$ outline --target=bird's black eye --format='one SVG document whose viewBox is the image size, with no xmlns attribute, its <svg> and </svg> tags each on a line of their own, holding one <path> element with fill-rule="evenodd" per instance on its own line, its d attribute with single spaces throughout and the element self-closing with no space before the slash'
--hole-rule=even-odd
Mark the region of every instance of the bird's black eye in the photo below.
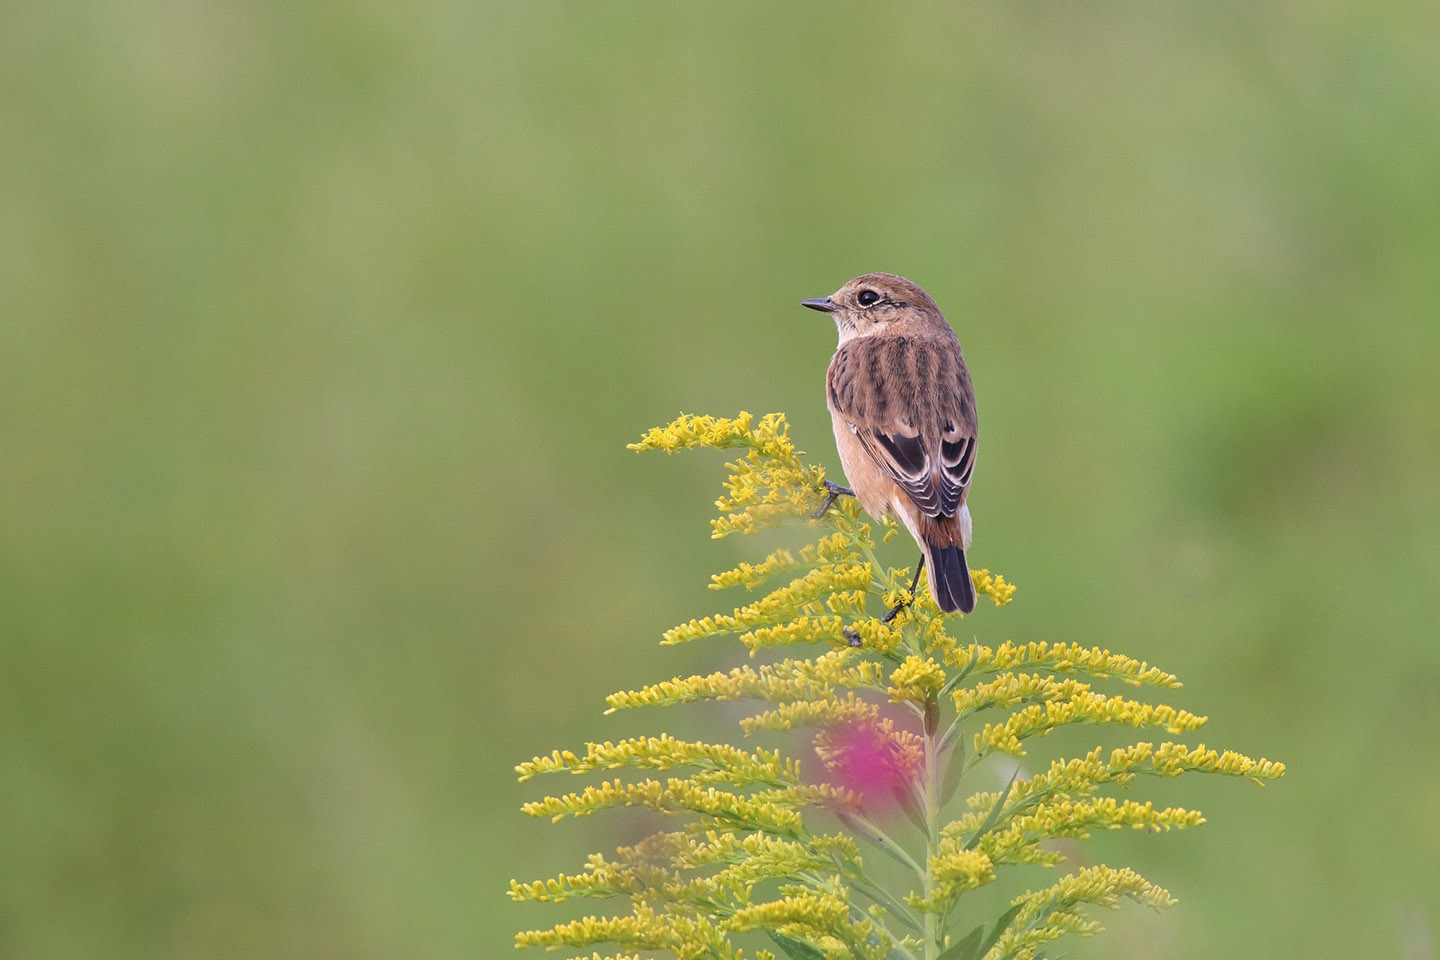
<svg viewBox="0 0 1440 960">
<path fill-rule="evenodd" d="M 874 291 L 869 289 L 860 291 L 857 297 L 857 301 L 861 307 L 870 307 L 877 303 L 881 300 L 881 296 Z"/>
</svg>

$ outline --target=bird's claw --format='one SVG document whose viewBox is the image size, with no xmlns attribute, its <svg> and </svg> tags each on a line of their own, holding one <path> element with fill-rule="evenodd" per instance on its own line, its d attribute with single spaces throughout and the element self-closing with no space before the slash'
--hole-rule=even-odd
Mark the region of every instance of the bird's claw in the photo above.
<svg viewBox="0 0 1440 960">
<path fill-rule="evenodd" d="M 815 520 L 823 517 L 833 503 L 841 496 L 854 496 L 854 491 L 849 488 L 836 484 L 826 478 L 823 482 L 828 494 L 821 506 L 812 516 Z"/>
<path fill-rule="evenodd" d="M 925 557 L 922 553 L 908 592 L 909 599 L 896 605 L 885 615 L 881 618 L 881 622 L 889 624 L 896 617 L 901 610 L 911 605 L 914 601 L 919 578 L 925 563 Z"/>
<path fill-rule="evenodd" d="M 913 601 L 913 594 L 911 600 L 898 604 L 891 608 L 884 616 L 880 618 L 881 622 L 887 624 L 893 621 L 900 611 L 910 606 Z"/>
</svg>

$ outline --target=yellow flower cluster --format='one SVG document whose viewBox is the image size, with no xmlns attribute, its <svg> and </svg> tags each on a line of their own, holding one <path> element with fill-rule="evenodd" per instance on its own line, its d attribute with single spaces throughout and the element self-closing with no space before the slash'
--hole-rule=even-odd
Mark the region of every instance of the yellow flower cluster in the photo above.
<svg viewBox="0 0 1440 960">
<path fill-rule="evenodd" d="M 609 742 L 588 744 L 585 757 L 580 757 L 569 751 L 554 751 L 549 757 L 538 757 L 515 768 L 521 782 L 541 773 L 567 770 L 576 774 L 629 767 L 641 769 L 671 770 L 677 767 L 692 766 L 702 769 L 690 779 L 697 784 L 720 781 L 743 785 L 758 783 L 777 785 L 799 783 L 799 766 L 792 761 L 782 759 L 777 752 L 760 749 L 752 753 L 732 746 L 681 741 L 668 735 L 657 737 L 629 739 L 616 744 Z"/>
<path fill-rule="evenodd" d="M 843 798 L 834 789 L 821 785 L 811 787 L 791 786 L 746 796 L 702 785 L 691 779 L 672 778 L 663 783 L 652 779 L 629 783 L 618 779 L 586 787 L 583 791 L 531 802 L 521 806 L 524 813 L 535 817 L 548 816 L 555 822 L 567 816 L 580 817 L 606 808 L 642 806 L 663 813 L 692 813 L 730 828 L 763 830 L 781 836 L 796 836 L 804 824 L 796 808 L 807 804 L 824 805 Z"/>
<path fill-rule="evenodd" d="M 717 898 L 722 895 L 747 901 L 755 883 L 776 878 L 798 880 L 807 872 L 826 872 L 834 869 L 836 855 L 853 860 L 859 856 L 853 840 L 843 835 L 819 836 L 802 843 L 758 834 L 741 837 L 734 834 L 718 834 L 711 831 L 705 844 L 696 844 L 690 851 L 674 858 L 676 867 L 693 869 L 716 864 L 725 864 L 724 868 L 711 876 L 690 881 L 692 896 Z"/>
<path fill-rule="evenodd" d="M 884 960 L 889 954 L 890 938 L 882 934 L 878 938 L 876 924 L 870 919 L 852 919 L 849 890 L 839 883 L 831 882 L 817 888 L 794 884 L 780 887 L 780 899 L 746 906 L 734 912 L 724 923 L 726 929 L 741 933 L 762 930 L 771 932 L 782 945 L 787 939 L 798 939 L 810 948 L 805 957 L 817 953 L 828 960 Z"/>
<path fill-rule="evenodd" d="M 738 932 L 746 932 L 759 929 L 773 929 L 785 936 L 818 932 L 823 935 L 849 916 L 849 904 L 836 895 L 814 892 L 805 892 L 790 897 L 746 907 L 736 912 L 730 920 L 729 926 Z"/>
<path fill-rule="evenodd" d="M 667 452 L 696 447 L 729 448 L 740 447 L 749 448 L 747 455 L 726 465 L 729 475 L 725 483 L 727 494 L 715 503 L 722 516 L 712 521 L 712 536 L 718 538 L 734 532 L 747 533 L 783 520 L 803 518 L 812 513 L 820 502 L 824 473 L 821 467 L 803 465 L 788 435 L 788 427 L 782 414 L 768 414 L 757 423 L 751 415 L 743 412 L 734 419 L 684 415 L 667 426 L 652 429 L 637 443 L 628 445 L 633 451 L 663 450 Z"/>
<path fill-rule="evenodd" d="M 993 574 L 987 569 L 982 568 L 971 571 L 972 581 L 978 594 L 989 595 L 997 606 L 1003 606 L 1009 604 L 1013 598 L 1016 588 L 1013 584 L 1007 583 L 1001 574 Z"/>
<path fill-rule="evenodd" d="M 801 614 L 787 623 L 758 627 L 741 634 L 738 639 L 749 649 L 751 656 L 765 648 L 826 643 L 838 648 L 849 645 L 843 633 L 846 625 L 843 617 L 832 615 L 813 616 Z"/>
<path fill-rule="evenodd" d="M 1102 748 L 1096 747 L 1084 757 L 1052 761 L 1048 770 L 1033 777 L 1016 781 L 1004 792 L 979 791 L 968 797 L 966 803 L 971 811 L 989 812 L 1001 804 L 1001 809 L 1018 809 L 1023 805 L 1055 796 L 1089 796 L 1105 783 L 1131 784 L 1135 777 L 1134 768 L 1143 761 L 1138 756 L 1130 763 L 1130 756 L 1121 757 L 1122 750 L 1115 750 L 1109 765 L 1102 760 Z M 946 835 L 961 835 L 971 821 L 961 819 L 946 827 Z"/>
<path fill-rule="evenodd" d="M 1220 753 L 1201 745 L 1192 749 L 1182 744 L 1166 742 L 1157 747 L 1149 742 L 1141 742 L 1112 750 L 1108 761 L 1102 759 L 1103 749 L 1097 746 L 1083 758 L 1053 761 L 1047 771 L 1025 780 L 1017 780 L 1006 793 L 981 791 L 969 796 L 967 803 L 971 810 L 989 811 L 1004 797 L 1006 805 L 1014 808 L 1029 800 L 1060 795 L 1089 796 L 1102 784 L 1113 783 L 1129 786 L 1138 774 L 1176 777 L 1187 771 L 1246 777 L 1259 784 L 1283 776 L 1286 765 L 1264 759 L 1256 760 L 1231 751 Z"/>
<path fill-rule="evenodd" d="M 758 834 L 744 837 L 711 831 L 698 838 L 679 833 L 660 834 L 632 848 L 621 848 L 617 863 L 592 855 L 587 873 L 528 884 L 511 883 L 512 899 L 557 902 L 576 897 L 628 895 L 634 905 L 634 916 L 587 919 L 519 935 L 516 946 L 582 945 L 609 940 L 626 947 L 675 950 L 677 956 L 744 957 L 729 943 L 726 934 L 768 929 L 780 941 L 800 937 L 827 957 L 886 958 L 892 941 L 871 919 L 852 919 L 845 885 L 834 879 L 814 887 L 794 882 L 843 862 L 858 864 L 854 842 L 844 835 L 818 836 L 803 844 Z M 758 882 L 777 879 L 793 881 L 780 887 L 780 899 L 756 902 L 751 899 Z M 723 864 L 721 872 L 684 880 L 678 871 Z M 654 904 L 664 904 L 666 913 L 657 913 Z"/>
<path fill-rule="evenodd" d="M 757 426 L 751 414 L 742 411 L 735 419 L 707 416 L 683 415 L 668 425 L 649 429 L 639 442 L 628 444 L 627 448 L 633 451 L 662 450 L 670 454 L 681 449 L 697 447 L 725 448 L 749 447 L 766 459 L 788 464 L 798 464 L 798 454 L 788 435 L 788 427 L 783 414 L 774 413 L 763 416 Z"/>
<path fill-rule="evenodd" d="M 1153 705 L 1118 695 L 1110 697 L 1090 692 L 1082 692 L 1069 699 L 1047 701 L 1022 708 L 997 725 L 988 723 L 974 736 L 974 749 L 978 755 L 997 750 L 1015 756 L 1026 755 L 1021 741 L 1033 736 L 1042 736 L 1059 726 L 1076 723 L 1115 724 L 1138 727 L 1155 726 L 1177 735 L 1198 729 L 1208 719 L 1165 705 Z"/>
<path fill-rule="evenodd" d="M 733 615 L 720 614 L 690 621 L 666 632 L 662 643 L 671 645 L 726 633 L 737 633 L 785 623 L 810 608 L 811 612 L 819 613 L 813 605 L 840 591 L 865 590 L 871 585 L 871 570 L 868 563 L 848 563 L 844 564 L 826 564 L 808 572 L 756 602 L 736 609 Z"/>
<path fill-rule="evenodd" d="M 635 904 L 633 916 L 624 917 L 588 917 L 568 923 L 559 924 L 548 930 L 522 932 L 516 936 L 516 947 L 543 946 L 553 950 L 565 946 L 586 946 L 597 943 L 612 942 L 624 948 L 671 951 L 679 960 L 698 960 L 703 957 L 719 960 L 746 960 L 744 952 L 733 947 L 723 926 L 696 912 L 660 914 L 644 903 Z M 774 959 L 772 954 L 762 951 L 756 955 L 757 960 Z"/>
<path fill-rule="evenodd" d="M 1130 685 L 1149 685 L 1177 689 L 1182 685 L 1175 676 L 1150 666 L 1145 662 L 1096 647 L 1087 648 L 1077 644 L 1034 642 L 1018 645 L 1007 641 L 994 648 L 979 644 L 948 652 L 945 657 L 948 664 L 967 673 L 995 673 L 1027 668 L 1042 668 L 1061 673 L 1083 673 L 1097 679 L 1117 678 Z"/>
<path fill-rule="evenodd" d="M 892 702 L 909 701 L 922 704 L 938 693 L 948 678 L 940 664 L 931 659 L 912 654 L 905 659 L 903 663 L 892 672 L 887 692 Z"/>
<path fill-rule="evenodd" d="M 1052 864 L 1064 858 L 1058 852 L 1040 849 L 1040 841 L 1058 838 L 1087 839 L 1094 829 L 1120 829 L 1126 827 L 1153 831 L 1185 828 L 1203 823 L 1205 818 L 1197 812 L 1178 808 L 1155 809 L 1151 803 L 1105 797 L 1079 800 L 1064 798 L 1040 804 L 1006 818 L 1002 828 L 980 836 L 975 848 L 986 853 L 994 863 L 1035 863 Z M 955 823 L 959 832 L 973 835 L 982 823 L 982 814 L 972 813 Z"/>
<path fill-rule="evenodd" d="M 994 864 L 987 853 L 973 849 L 966 849 L 953 839 L 945 838 L 939 843 L 936 854 L 928 859 L 928 867 L 932 881 L 932 889 L 928 896 L 912 893 L 907 898 L 907 904 L 922 912 L 945 915 L 962 894 L 992 882 L 995 878 Z"/>
<path fill-rule="evenodd" d="M 1012 958 L 1016 960 L 1032 960 L 1040 946 L 1067 933 L 1084 935 L 1094 933 L 1100 925 L 1082 918 L 1077 908 L 1087 904 L 1113 907 L 1123 898 L 1157 909 L 1173 906 L 1176 901 L 1164 889 L 1152 884 L 1128 868 L 1116 870 L 1102 865 L 1082 869 L 1061 879 L 1051 887 L 1035 892 L 1028 891 L 1011 902 L 1020 908 L 1010 925 L 987 954 L 987 958 Z"/>
<path fill-rule="evenodd" d="M 510 896 L 514 901 L 563 902 L 576 897 L 603 897 L 632 894 L 643 887 L 638 873 L 623 864 L 609 862 L 599 855 L 591 855 L 585 873 L 576 875 L 562 874 L 555 878 L 524 883 L 512 880 L 510 886 Z"/>
<path fill-rule="evenodd" d="M 780 704 L 774 708 L 741 720 L 740 727 L 748 735 L 760 730 L 783 731 L 799 728 L 868 722 L 878 716 L 875 705 L 852 694 L 832 699 L 797 701 Z"/>
<path fill-rule="evenodd" d="M 883 682 L 883 667 L 875 661 L 857 658 L 855 650 L 847 646 L 808 660 L 789 659 L 757 668 L 742 666 L 728 671 L 647 685 L 640 690 L 618 692 L 607 697 L 608 714 L 620 709 L 647 706 L 663 706 L 701 700 L 730 701 L 754 699 L 775 702 L 833 698 L 837 689 L 879 688 Z"/>
<path fill-rule="evenodd" d="M 755 885 L 765 880 L 799 880 L 807 873 L 833 870 L 837 861 L 859 861 L 853 839 L 843 835 L 820 835 L 799 843 L 759 833 L 746 835 L 710 831 L 698 838 L 681 832 L 656 834 L 634 847 L 620 847 L 616 862 L 592 854 L 583 873 L 524 884 L 511 881 L 511 899 L 558 903 L 578 897 L 595 898 L 634 896 L 644 901 L 695 904 L 709 902 L 748 903 Z M 717 872 L 685 878 L 684 873 L 718 866 Z"/>
<path fill-rule="evenodd" d="M 748 533 L 783 520 L 805 518 L 815 510 L 823 496 L 824 469 L 804 464 L 789 437 L 789 427 L 782 414 L 768 414 L 757 421 L 744 411 L 734 419 L 684 415 L 665 427 L 652 428 L 640 441 L 629 445 L 629 449 L 674 451 L 693 447 L 730 448 L 749 448 L 747 455 L 726 465 L 729 476 L 724 483 L 727 494 L 715 503 L 722 516 L 712 521 L 712 536 L 719 538 L 735 532 Z M 854 504 L 839 504 L 839 509 L 858 516 Z"/>
<path fill-rule="evenodd" d="M 792 551 L 782 548 L 772 553 L 759 564 L 740 563 L 735 568 L 712 576 L 711 589 L 725 589 L 738 584 L 752 590 L 776 575 L 827 564 L 843 563 L 859 560 L 859 554 L 854 550 L 851 538 L 844 533 L 838 532 L 824 537 L 816 543 L 802 547 L 798 559 Z"/>
<path fill-rule="evenodd" d="M 752 656 L 760 649 L 774 647 L 827 642 L 836 648 L 861 647 L 883 655 L 893 652 L 902 640 L 902 633 L 897 627 L 872 617 L 847 622 L 843 616 L 812 617 L 803 615 L 788 623 L 754 629 L 738 638 L 750 651 Z"/>
<path fill-rule="evenodd" d="M 962 718 L 984 709 L 1009 707 L 1023 702 L 1071 700 L 1090 691 L 1089 685 L 1072 678 L 1061 680 L 1041 675 L 1006 673 L 994 680 L 954 691 L 952 696 L 958 715 Z"/>
<path fill-rule="evenodd" d="M 1110 769 L 1152 773 L 1163 776 L 1176 776 L 1186 772 L 1198 772 L 1247 777 L 1261 786 L 1265 780 L 1279 779 L 1285 772 L 1285 764 L 1261 758 L 1257 760 L 1229 750 L 1220 753 L 1202 744 L 1192 749 L 1182 744 L 1162 743 L 1157 749 L 1145 741 L 1128 747 L 1115 750 L 1110 761 Z"/>
<path fill-rule="evenodd" d="M 563 946 L 580 946 L 604 942 L 613 942 L 623 947 L 653 950 L 673 950 L 680 957 L 699 957 L 704 955 L 703 949 L 697 950 L 690 945 L 723 943 L 719 928 L 702 917 L 662 916 L 643 904 L 636 905 L 634 915 L 626 917 L 589 917 L 556 926 L 550 930 L 525 932 L 516 936 L 516 947 L 544 946 L 552 949 Z"/>
</svg>

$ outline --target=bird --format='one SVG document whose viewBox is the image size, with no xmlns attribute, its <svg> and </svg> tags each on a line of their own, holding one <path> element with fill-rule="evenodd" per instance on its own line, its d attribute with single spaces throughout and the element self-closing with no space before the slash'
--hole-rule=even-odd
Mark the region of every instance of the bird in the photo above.
<svg viewBox="0 0 1440 960">
<path fill-rule="evenodd" d="M 803 300 L 800 305 L 831 315 L 840 339 L 827 371 L 827 399 L 840 460 L 851 489 L 829 486 L 832 495 L 852 493 L 872 518 L 893 517 L 903 524 L 923 552 L 915 575 L 928 566 L 931 594 L 942 611 L 970 613 L 977 600 L 965 553 L 971 546 L 972 524 L 967 501 L 977 455 L 977 416 L 974 392 L 958 337 L 932 298 L 916 283 L 891 273 L 870 273 L 852 279 L 828 297 Z"/>
</svg>

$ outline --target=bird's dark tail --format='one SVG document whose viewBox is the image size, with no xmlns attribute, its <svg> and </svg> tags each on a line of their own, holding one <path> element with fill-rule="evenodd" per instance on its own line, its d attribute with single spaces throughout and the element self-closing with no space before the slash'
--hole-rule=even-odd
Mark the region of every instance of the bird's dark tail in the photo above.
<svg viewBox="0 0 1440 960">
<path fill-rule="evenodd" d="M 942 611 L 968 613 L 973 612 L 976 602 L 976 595 L 963 548 L 955 545 L 927 544 L 925 549 L 930 587 L 935 600 Z"/>
</svg>

